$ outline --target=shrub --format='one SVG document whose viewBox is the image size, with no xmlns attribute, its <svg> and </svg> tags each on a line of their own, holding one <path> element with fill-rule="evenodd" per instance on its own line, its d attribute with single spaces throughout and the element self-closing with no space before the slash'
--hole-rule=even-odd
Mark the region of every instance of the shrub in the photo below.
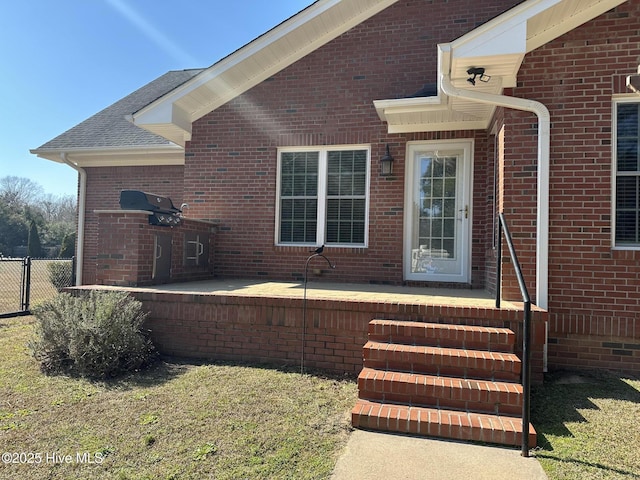
<svg viewBox="0 0 640 480">
<path fill-rule="evenodd" d="M 47 263 L 49 279 L 51 283 L 57 290 L 59 292 L 64 288 L 72 285 L 73 273 L 73 262 L 69 261 L 51 261 Z"/>
<path fill-rule="evenodd" d="M 34 357 L 40 362 L 42 370 L 47 373 L 70 373 L 88 377 L 104 379 L 146 367 L 156 358 L 155 350 L 148 336 L 141 328 L 147 314 L 142 311 L 142 304 L 123 292 L 103 292 L 93 291 L 85 296 L 74 296 L 64 293 L 35 307 L 33 311 L 37 321 L 35 337 L 29 345 Z"/>
</svg>

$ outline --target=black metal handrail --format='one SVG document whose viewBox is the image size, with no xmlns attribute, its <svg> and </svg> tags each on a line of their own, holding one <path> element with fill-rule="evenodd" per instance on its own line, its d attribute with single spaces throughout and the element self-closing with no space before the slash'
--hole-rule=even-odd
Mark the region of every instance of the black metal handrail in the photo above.
<svg viewBox="0 0 640 480">
<path fill-rule="evenodd" d="M 522 419 L 522 456 L 529 457 L 529 437 L 530 409 L 531 371 L 530 362 L 531 310 L 531 302 L 514 246 L 512 237 L 509 230 L 503 213 L 498 213 L 497 255 L 496 278 L 496 308 L 500 308 L 501 284 L 502 244 L 502 232 L 504 234 L 513 264 L 524 304 L 523 331 L 523 361 L 522 374 L 523 396 Z"/>
</svg>

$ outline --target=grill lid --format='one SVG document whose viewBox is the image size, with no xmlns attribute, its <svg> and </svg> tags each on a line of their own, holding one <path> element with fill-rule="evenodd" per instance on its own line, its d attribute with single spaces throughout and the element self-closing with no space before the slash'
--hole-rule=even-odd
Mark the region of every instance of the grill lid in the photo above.
<svg viewBox="0 0 640 480">
<path fill-rule="evenodd" d="M 149 223 L 153 225 L 172 226 L 180 224 L 181 220 L 180 216 L 181 210 L 175 207 L 170 198 L 150 193 L 134 190 L 122 190 L 120 196 L 120 207 L 124 210 L 141 210 L 150 212 Z"/>
<path fill-rule="evenodd" d="M 171 214 L 175 215 L 182 212 L 174 206 L 170 198 L 150 193 L 134 190 L 122 190 L 120 196 L 120 208 L 127 210 L 144 210 L 152 212 Z"/>
</svg>

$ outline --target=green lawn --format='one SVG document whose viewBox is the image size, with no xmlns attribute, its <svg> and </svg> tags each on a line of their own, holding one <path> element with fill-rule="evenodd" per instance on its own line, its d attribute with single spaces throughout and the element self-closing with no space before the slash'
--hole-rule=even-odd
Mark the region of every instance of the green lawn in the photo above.
<svg viewBox="0 0 640 480">
<path fill-rule="evenodd" d="M 0 479 L 9 479 L 278 479 L 328 479 L 350 431 L 349 413 L 358 395 L 354 379 L 336 379 L 271 368 L 218 364 L 197 364 L 166 360 L 152 369 L 116 381 L 91 382 L 86 379 L 43 375 L 25 347 L 33 331 L 33 317 L 0 319 L 0 453 L 16 453 L 2 459 L 32 464 L 0 463 Z M 538 432 L 538 447 L 534 452 L 551 480 L 640 479 L 640 381 L 604 373 L 572 375 L 564 374 L 548 375 L 544 385 L 533 388 L 532 420 Z"/>
<path fill-rule="evenodd" d="M 538 433 L 538 449 L 534 452 L 551 480 L 640 479 L 640 380 L 623 378 L 607 373 L 580 373 L 560 372 L 546 377 L 544 385 L 533 388 L 532 403 L 532 420 Z"/>
<path fill-rule="evenodd" d="M 42 375 L 25 346 L 33 330 L 33 316 L 0 320 L 0 452 L 26 453 L 22 458 L 15 455 L 10 460 L 33 462 L 29 464 L 0 463 L 0 479 L 17 479 L 253 479 L 320 479 L 329 477 L 350 430 L 349 413 L 357 395 L 354 379 L 336 379 L 268 368 L 214 364 L 190 364 L 178 362 L 162 362 L 151 370 L 116 381 L 97 383 L 78 378 Z"/>
</svg>

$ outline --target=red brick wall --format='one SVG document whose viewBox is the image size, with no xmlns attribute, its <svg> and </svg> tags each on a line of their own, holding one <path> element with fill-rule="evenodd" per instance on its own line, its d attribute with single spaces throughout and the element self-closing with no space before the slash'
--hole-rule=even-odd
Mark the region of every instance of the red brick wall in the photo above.
<svg viewBox="0 0 640 480">
<path fill-rule="evenodd" d="M 522 311 L 506 310 L 383 302 L 377 303 L 311 299 L 307 301 L 305 323 L 304 304 L 301 298 L 273 298 L 232 295 L 182 294 L 174 292 L 146 291 L 138 289 L 126 289 L 143 303 L 143 308 L 150 313 L 145 326 L 151 330 L 152 340 L 161 353 L 186 357 L 299 365 L 302 353 L 302 332 L 305 331 L 305 363 L 306 367 L 357 374 L 362 368 L 362 349 L 367 340 L 368 323 L 371 319 L 380 318 L 417 321 L 427 318 L 434 322 L 511 328 L 516 334 L 516 353 L 521 355 L 522 335 Z M 542 381 L 542 353 L 546 313 L 533 311 L 532 348 L 532 377 L 535 382 Z"/>
<path fill-rule="evenodd" d="M 613 94 L 628 93 L 624 87 L 624 76 L 636 72 L 640 53 L 640 2 L 635 0 L 626 3 L 526 56 L 519 77 L 518 86 L 511 93 L 516 96 L 539 100 L 550 108 L 551 126 L 549 281 L 550 340 L 549 354 L 551 366 L 578 366 L 601 367 L 640 372 L 640 250 L 612 250 L 612 154 L 611 139 Z M 536 119 L 530 115 L 509 111 L 506 115 L 505 181 L 504 208 L 512 223 L 528 278 L 535 278 L 535 164 Z"/>
<path fill-rule="evenodd" d="M 395 135 L 387 134 L 387 125 L 379 120 L 373 105 L 373 100 L 405 97 L 436 81 L 437 43 L 452 40 L 517 3 L 513 1 L 457 1 L 453 9 L 450 1 L 404 1 L 397 3 L 244 94 L 194 123 L 192 141 L 186 146 L 185 199 L 191 206 L 190 215 L 215 220 L 222 224 L 217 239 L 216 270 L 222 276 L 259 277 L 293 280 L 301 278 L 308 248 L 274 247 L 277 147 L 305 145 L 372 144 L 371 168 L 369 246 L 365 249 L 327 248 L 326 252 L 339 266 L 325 278 L 340 281 L 402 283 L 402 273 L 405 145 L 407 141 L 446 138 L 475 138 L 475 152 L 473 286 L 482 287 L 485 281 L 485 253 L 490 236 L 487 230 L 486 193 L 487 152 L 488 140 L 485 132 Z M 395 159 L 393 178 L 379 177 L 379 162 L 387 142 Z"/>
<path fill-rule="evenodd" d="M 120 191 L 127 189 L 146 191 L 171 198 L 175 206 L 180 206 L 183 198 L 183 166 L 164 166 L 162 167 L 100 167 L 86 168 L 87 178 L 86 217 L 84 251 L 83 284 L 88 285 L 96 283 L 96 267 L 98 260 L 98 218 L 94 211 L 98 210 L 119 209 Z"/>
</svg>

